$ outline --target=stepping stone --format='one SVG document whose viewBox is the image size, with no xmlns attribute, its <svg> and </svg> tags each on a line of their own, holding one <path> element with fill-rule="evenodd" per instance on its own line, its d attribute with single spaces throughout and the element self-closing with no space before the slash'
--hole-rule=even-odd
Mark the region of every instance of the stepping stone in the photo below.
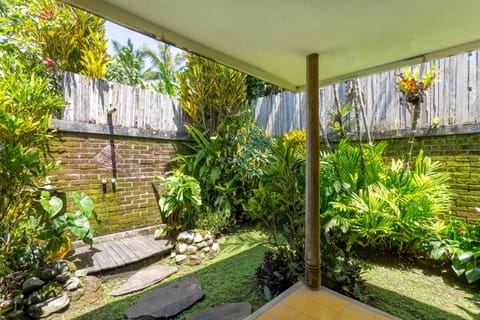
<svg viewBox="0 0 480 320">
<path fill-rule="evenodd" d="M 144 289 L 157 283 L 163 280 L 179 270 L 178 268 L 173 266 L 168 266 L 156 265 L 139 271 L 132 276 L 119 288 L 111 292 L 110 295 L 114 296 L 118 296 L 123 295 Z"/>
<path fill-rule="evenodd" d="M 232 303 L 226 304 L 211 308 L 205 310 L 194 314 L 187 317 L 187 320 L 242 320 L 251 314 L 252 306 L 246 302 L 240 303 Z"/>
<path fill-rule="evenodd" d="M 130 320 L 151 319 L 166 319 L 179 313 L 189 307 L 202 298 L 204 294 L 198 279 L 193 277 L 187 277 L 164 285 L 154 290 L 125 312 L 125 316 Z"/>
</svg>

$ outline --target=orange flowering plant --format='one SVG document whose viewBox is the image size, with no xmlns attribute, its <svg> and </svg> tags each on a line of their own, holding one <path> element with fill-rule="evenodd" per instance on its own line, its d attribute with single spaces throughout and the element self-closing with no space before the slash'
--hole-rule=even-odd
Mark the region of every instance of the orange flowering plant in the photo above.
<svg viewBox="0 0 480 320">
<path fill-rule="evenodd" d="M 420 80 L 420 71 L 417 66 L 412 72 L 409 67 L 404 68 L 404 73 L 396 74 L 395 76 L 397 80 L 396 85 L 402 94 L 401 99 L 401 103 L 406 106 L 407 110 L 411 115 L 411 132 L 409 141 L 410 145 L 409 152 L 405 164 L 408 165 L 412 158 L 413 144 L 414 142 L 418 119 L 420 118 L 420 106 L 423 102 L 426 91 L 434 82 L 437 77 L 435 71 L 437 66 L 434 64 Z"/>
<path fill-rule="evenodd" d="M 397 74 L 395 75 L 397 80 L 396 84 L 397 88 L 401 91 L 402 95 L 402 102 L 408 105 L 409 104 L 414 105 L 422 103 L 425 95 L 425 91 L 432 85 L 437 77 L 435 71 L 437 66 L 433 65 L 424 76 L 420 80 L 419 75 L 420 71 L 417 66 L 413 71 L 407 67 L 404 68 L 404 73 Z"/>
</svg>

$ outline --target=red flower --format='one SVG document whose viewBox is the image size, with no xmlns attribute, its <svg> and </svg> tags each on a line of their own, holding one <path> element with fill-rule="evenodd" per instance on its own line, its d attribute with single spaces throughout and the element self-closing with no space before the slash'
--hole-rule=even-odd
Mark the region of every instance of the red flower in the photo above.
<svg viewBox="0 0 480 320">
<path fill-rule="evenodd" d="M 48 72 L 52 72 L 53 70 L 53 66 L 55 65 L 55 61 L 53 59 L 49 58 L 45 58 L 42 60 L 42 64 L 44 64 Z"/>
<path fill-rule="evenodd" d="M 42 62 L 45 66 L 50 67 L 54 65 L 55 64 L 54 60 L 53 60 L 50 58 L 44 58 L 42 61 Z"/>
<path fill-rule="evenodd" d="M 42 12 L 41 19 L 45 21 L 47 20 L 51 20 L 49 19 L 53 18 L 53 12 L 50 10 L 44 8 L 42 9 L 41 10 L 41 14 Z"/>
</svg>

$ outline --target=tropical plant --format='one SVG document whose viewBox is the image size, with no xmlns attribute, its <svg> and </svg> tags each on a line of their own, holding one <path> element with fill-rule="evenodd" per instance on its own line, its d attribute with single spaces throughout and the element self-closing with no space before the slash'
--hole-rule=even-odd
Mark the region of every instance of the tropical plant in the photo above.
<svg viewBox="0 0 480 320">
<path fill-rule="evenodd" d="M 278 140 L 272 147 L 272 165 L 266 168 L 253 197 L 249 199 L 245 209 L 248 214 L 254 221 L 258 221 L 261 225 L 271 231 L 271 241 L 274 247 L 278 250 L 278 254 L 282 256 L 282 260 L 296 263 L 303 260 L 304 242 L 304 226 L 305 174 L 305 155 L 301 151 L 299 144 Z"/>
<path fill-rule="evenodd" d="M 349 249 L 345 249 L 335 242 L 334 237 L 328 232 L 322 232 L 321 235 L 320 248 L 322 257 L 321 262 L 322 285 L 335 291 L 364 302 L 368 300 L 369 296 L 366 295 L 364 291 L 365 287 L 365 282 L 362 277 L 362 273 L 363 265 L 357 260 L 355 252 Z"/>
<path fill-rule="evenodd" d="M 46 221 L 42 221 L 41 232 L 38 236 L 38 239 L 42 240 L 46 243 L 45 250 L 49 259 L 63 258 L 68 253 L 70 245 L 70 238 L 66 231 L 68 231 L 80 240 L 91 246 L 93 243 L 93 231 L 91 227 L 89 219 L 92 217 L 97 224 L 101 223 L 94 209 L 94 204 L 90 197 L 83 193 L 79 194 L 75 192 L 72 194 L 72 198 L 78 209 L 75 213 L 67 212 L 63 212 L 63 202 L 60 198 L 53 196 L 47 191 L 42 191 L 40 198 L 41 207 L 46 211 Z"/>
<path fill-rule="evenodd" d="M 350 246 L 355 244 L 377 250 L 385 250 L 402 254 L 407 254 L 417 253 L 421 248 L 421 244 L 432 235 L 439 234 L 444 228 L 441 217 L 448 212 L 450 203 L 450 193 L 447 186 L 449 177 L 447 173 L 440 171 L 441 164 L 437 162 L 432 162 L 430 158 L 426 157 L 420 152 L 413 171 L 406 170 L 401 160 L 393 160 L 390 169 L 376 182 L 368 185 L 367 189 L 354 192 L 342 201 L 333 201 L 329 203 L 333 208 L 326 211 L 325 216 L 329 221 L 326 225 L 326 231 L 338 228 L 344 233 L 346 242 Z"/>
<path fill-rule="evenodd" d="M 3 0 L 0 6 L 1 12 L 1 25 L 3 42 L 8 44 L 17 46 L 20 50 L 36 57 L 32 60 L 44 60 L 54 71 L 58 70 L 79 73 L 91 77 L 101 78 L 106 72 L 106 66 L 110 60 L 107 50 L 107 42 L 104 38 L 105 30 L 104 26 L 105 20 L 79 9 L 74 8 L 54 0 L 37 0 L 33 1 L 11 0 Z"/>
<path fill-rule="evenodd" d="M 270 241 L 274 249 L 273 253 L 266 253 L 263 264 L 257 269 L 256 276 L 258 285 L 267 300 L 290 286 L 296 281 L 303 276 L 304 267 L 305 229 L 305 208 L 304 204 L 305 194 L 305 147 L 302 139 L 295 139 L 296 134 L 290 134 L 284 139 L 277 140 L 272 147 L 272 154 L 271 165 L 266 167 L 260 181 L 258 188 L 254 190 L 254 194 L 245 206 L 245 210 L 260 227 L 270 232 Z M 363 299 L 361 273 L 361 265 L 354 261 L 352 252 L 340 249 L 327 232 L 321 234 L 321 251 L 328 257 L 324 257 L 321 265 L 324 284 L 329 287 L 349 296 L 359 299 Z"/>
<path fill-rule="evenodd" d="M 32 206 L 37 187 L 42 185 L 49 172 L 55 165 L 55 161 L 50 155 L 48 145 L 55 140 L 55 134 L 49 127 L 51 115 L 58 114 L 65 103 L 57 92 L 46 67 L 42 63 L 23 59 L 24 53 L 16 51 L 13 46 L 8 53 L 0 53 L 0 203 L 0 253 L 7 258 L 9 266 L 22 267 L 25 263 L 17 259 L 34 247 L 36 233 L 32 229 L 33 222 L 37 219 L 35 211 Z"/>
<path fill-rule="evenodd" d="M 178 94 L 179 86 L 176 80 L 178 73 L 182 72 L 185 62 L 185 55 L 181 50 L 175 54 L 172 53 L 172 46 L 162 42 L 158 42 L 157 47 L 157 52 L 147 47 L 142 47 L 141 49 L 145 58 L 150 60 L 150 67 L 142 74 L 146 82 L 149 82 L 149 87 L 156 91 L 170 95 L 175 96 Z"/>
<path fill-rule="evenodd" d="M 143 77 L 143 71 L 145 63 L 145 56 L 142 50 L 135 49 L 132 42 L 129 37 L 126 45 L 122 45 L 117 41 L 113 40 L 112 42 L 114 50 L 113 61 L 108 67 L 108 70 L 104 77 L 107 81 L 111 81 L 132 86 L 139 86 L 141 89 L 146 87 Z"/>
<path fill-rule="evenodd" d="M 397 88 L 401 93 L 401 104 L 406 107 L 411 116 L 411 132 L 409 141 L 410 145 L 406 160 L 405 165 L 408 166 L 412 158 L 413 147 L 417 125 L 417 123 L 420 117 L 421 108 L 420 107 L 424 100 L 426 94 L 426 90 L 432 85 L 437 77 L 435 73 L 436 65 L 433 65 L 425 74 L 421 79 L 420 76 L 420 70 L 417 66 L 412 72 L 409 67 L 404 68 L 404 72 L 395 75 L 397 81 L 396 84 Z"/>
<path fill-rule="evenodd" d="M 264 258 L 262 263 L 256 270 L 255 274 L 257 287 L 263 294 L 265 300 L 269 301 L 274 297 L 286 290 L 296 282 L 300 276 L 301 270 L 295 272 L 291 272 L 288 266 L 282 258 L 274 252 L 268 249 L 264 254 Z"/>
<path fill-rule="evenodd" d="M 306 131 L 304 130 L 294 130 L 287 132 L 283 133 L 282 137 L 283 141 L 287 143 L 291 142 L 300 148 L 299 152 L 306 153 Z"/>
<path fill-rule="evenodd" d="M 247 201 L 262 172 L 262 168 L 268 163 L 270 139 L 264 135 L 260 128 L 254 126 L 252 120 L 247 120 L 248 111 L 245 107 L 245 122 L 238 120 L 219 126 L 218 135 L 210 138 L 205 137 L 199 129 L 187 125 L 187 130 L 195 142 L 191 147 L 193 153 L 186 155 L 178 155 L 177 159 L 181 170 L 185 173 L 194 177 L 199 181 L 204 206 L 198 221 L 198 226 L 217 233 L 227 229 L 235 223 L 241 212 L 241 204 Z"/>
<path fill-rule="evenodd" d="M 179 82 L 180 86 L 179 99 L 182 108 L 188 116 L 188 120 L 191 125 L 199 130 L 208 137 L 216 135 L 219 125 L 223 123 L 227 123 L 231 120 L 236 118 L 244 111 L 243 107 L 246 100 L 246 91 L 245 76 L 238 72 L 216 63 L 198 56 L 192 55 L 188 55 L 185 72 L 179 75 Z"/>
<path fill-rule="evenodd" d="M 384 175 L 384 163 L 382 157 L 383 152 L 387 145 L 386 141 L 371 145 L 363 145 L 363 160 L 365 164 L 364 169 L 362 166 L 362 152 L 358 145 L 354 145 L 343 139 L 338 145 L 334 152 L 322 152 L 321 161 L 320 179 L 321 183 L 321 212 L 327 212 L 331 207 L 330 203 L 333 201 L 340 202 L 346 202 L 349 197 L 354 193 L 359 191 L 369 185 L 379 181 Z"/>
<path fill-rule="evenodd" d="M 166 192 L 162 194 L 159 201 L 159 205 L 162 212 L 167 221 L 170 232 L 175 232 L 179 230 L 187 230 L 195 228 L 197 216 L 202 202 L 200 191 L 201 191 L 199 183 L 194 177 L 184 174 L 179 170 L 174 170 L 168 174 L 167 178 L 159 177 L 166 184 Z"/>
<path fill-rule="evenodd" d="M 333 130 L 340 135 L 341 139 L 346 139 L 350 134 L 349 130 L 353 124 L 353 120 L 350 117 L 350 113 L 354 107 L 351 105 L 341 105 L 343 106 L 338 106 L 334 109 L 327 112 L 331 118 L 330 125 Z"/>
<path fill-rule="evenodd" d="M 428 245 L 431 250 L 431 256 L 435 259 L 449 259 L 452 265 L 452 268 L 458 277 L 464 274 L 469 284 L 480 280 L 480 225 L 471 226 L 460 220 L 452 220 L 447 228 L 445 234 L 437 236 L 428 241 Z"/>
</svg>

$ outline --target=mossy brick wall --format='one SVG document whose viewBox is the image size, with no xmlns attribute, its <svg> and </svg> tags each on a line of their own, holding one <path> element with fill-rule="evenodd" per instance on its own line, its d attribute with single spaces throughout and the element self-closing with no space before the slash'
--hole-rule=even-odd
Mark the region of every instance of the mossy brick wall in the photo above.
<svg viewBox="0 0 480 320">
<path fill-rule="evenodd" d="M 75 132 L 60 132 L 61 141 L 52 147 L 54 157 L 62 162 L 62 166 L 51 174 L 52 185 L 61 189 L 66 195 L 67 209 L 72 210 L 76 209 L 70 196 L 73 191 L 86 193 L 92 198 L 97 212 L 102 221 L 100 225 L 93 224 L 95 235 L 101 235 L 130 230 L 148 226 L 157 225 L 162 222 L 158 205 L 158 196 L 163 190 L 162 184 L 155 176 L 165 176 L 170 161 L 182 147 L 182 142 L 174 140 L 121 136 Z M 112 185 L 111 178 L 116 177 L 116 182 Z M 107 179 L 107 184 L 102 184 L 102 179 Z"/>
<path fill-rule="evenodd" d="M 480 213 L 476 212 L 476 207 L 480 207 L 480 131 L 477 125 L 471 126 L 454 126 L 440 130 L 428 131 L 415 139 L 413 155 L 418 155 L 419 150 L 423 149 L 425 154 L 433 159 L 442 163 L 444 168 L 450 175 L 450 185 L 451 189 L 454 193 L 452 209 L 452 214 L 461 218 L 470 224 L 474 224 L 480 222 Z M 385 156 L 391 158 L 400 158 L 407 154 L 410 146 L 408 137 L 400 138 L 383 138 L 379 134 L 376 140 L 387 140 L 389 144 L 384 153 Z"/>
</svg>

